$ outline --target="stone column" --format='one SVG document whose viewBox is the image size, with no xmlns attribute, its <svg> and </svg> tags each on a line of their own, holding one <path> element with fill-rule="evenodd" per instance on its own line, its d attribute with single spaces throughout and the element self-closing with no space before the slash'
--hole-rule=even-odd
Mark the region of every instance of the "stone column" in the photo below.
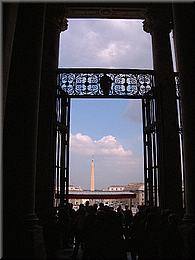
<svg viewBox="0 0 195 260">
<path fill-rule="evenodd" d="M 173 5 L 174 36 L 178 70 L 180 79 L 181 103 L 182 115 L 184 151 L 184 172 L 185 194 L 185 212 L 183 224 L 180 228 L 181 228 L 183 236 L 185 252 L 184 251 L 185 259 L 195 259 L 195 249 L 194 245 L 195 237 L 195 194 L 194 190 L 195 184 L 195 180 L 194 176 L 195 170 L 195 140 L 194 136 L 195 130 L 195 107 L 194 103 L 195 97 L 194 85 L 195 79 L 195 54 L 194 49 L 195 35 L 195 31 L 192 25 L 194 21 L 195 5 L 191 3 L 178 3 Z"/>
<path fill-rule="evenodd" d="M 16 23 L 17 19 L 17 15 L 18 3 L 4 3 L 3 6 L 3 52 L 2 50 L 3 58 L 3 93 L 3 116 L 4 114 L 5 105 L 6 101 L 7 87 L 8 83 L 10 66 L 12 53 L 12 49 L 15 32 Z"/>
<path fill-rule="evenodd" d="M 153 60 L 155 75 L 155 85 L 157 105 L 157 123 L 158 145 L 159 171 L 159 204 L 162 209 L 170 209 L 181 214 L 182 208 L 182 189 L 181 176 L 180 153 L 178 118 L 177 112 L 175 84 L 169 34 L 171 29 L 170 19 L 167 6 L 164 4 L 159 6 L 159 8 L 154 7 L 149 10 L 145 21 L 144 22 L 144 30 L 152 35 Z"/>
<path fill-rule="evenodd" d="M 39 114 L 38 137 L 37 173 L 36 198 L 36 207 L 38 215 L 42 222 L 47 222 L 48 217 L 52 211 L 53 206 L 54 184 L 55 162 L 56 124 L 56 97 L 57 77 L 57 73 L 59 53 L 59 44 L 60 32 L 67 29 L 67 20 L 64 16 L 65 10 L 64 4 L 47 4 L 46 15 L 46 19 L 44 35 L 43 58 L 42 66 L 41 85 L 40 95 Z"/>
<path fill-rule="evenodd" d="M 194 190 L 195 186 L 195 176 L 194 178 L 195 170 L 195 140 L 194 136 L 195 130 L 195 104 L 194 106 L 195 98 L 194 84 L 195 80 L 195 54 L 194 50 L 195 36 L 195 30 L 192 24 L 194 21 L 194 16 L 195 8 L 193 4 L 186 3 L 188 4 L 173 4 L 174 24 L 174 35 L 178 68 L 180 80 L 181 100 L 183 130 L 184 150 L 184 161 L 185 197 L 185 203 L 186 209 L 185 216 L 185 220 L 195 223 L 195 194 Z"/>
<path fill-rule="evenodd" d="M 3 140 L 4 150 L 4 165 L 3 186 L 4 196 L 3 229 L 4 248 L 3 255 L 6 259 L 19 258 L 32 258 L 45 259 L 45 253 L 43 245 L 42 230 L 38 224 L 38 220 L 35 213 L 35 188 L 36 166 L 38 118 L 38 110 L 40 86 L 41 66 L 42 59 L 43 37 L 45 17 L 45 4 L 19 4 L 18 9 L 17 21 L 14 40 L 12 50 L 12 55 L 6 99 Z"/>
</svg>

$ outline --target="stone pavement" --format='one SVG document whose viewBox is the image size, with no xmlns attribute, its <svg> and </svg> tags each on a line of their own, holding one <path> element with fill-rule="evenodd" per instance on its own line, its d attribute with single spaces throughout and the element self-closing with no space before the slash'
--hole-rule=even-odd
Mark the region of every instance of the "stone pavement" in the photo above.
<svg viewBox="0 0 195 260">
<path fill-rule="evenodd" d="M 56 260 L 60 259 L 67 260 L 73 260 L 73 257 L 72 258 L 73 252 L 73 248 L 66 248 L 68 249 L 63 249 L 59 250 L 56 254 Z M 74 260 L 85 260 L 83 259 L 82 258 L 82 251 L 83 250 L 79 249 L 78 254 L 76 258 Z M 131 253 L 129 252 L 127 252 L 127 260 L 132 260 L 131 255 Z"/>
</svg>

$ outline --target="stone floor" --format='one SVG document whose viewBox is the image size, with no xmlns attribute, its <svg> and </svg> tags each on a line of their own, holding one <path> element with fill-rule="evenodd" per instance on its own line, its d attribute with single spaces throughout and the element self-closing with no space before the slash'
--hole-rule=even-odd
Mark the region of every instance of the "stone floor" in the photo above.
<svg viewBox="0 0 195 260">
<path fill-rule="evenodd" d="M 70 249 L 62 249 L 57 252 L 56 256 L 56 260 L 60 259 L 67 260 L 73 260 L 72 256 L 73 254 L 73 248 L 68 248 Z M 80 248 L 77 256 L 76 259 L 74 259 L 75 260 L 85 260 L 83 259 L 82 258 L 82 251 Z M 131 253 L 129 252 L 127 252 L 127 260 L 132 260 L 131 255 Z"/>
<path fill-rule="evenodd" d="M 73 260 L 71 259 L 73 259 L 72 257 L 73 253 L 73 249 L 71 248 L 69 249 L 63 249 L 59 250 L 56 254 L 56 259 Z"/>
</svg>

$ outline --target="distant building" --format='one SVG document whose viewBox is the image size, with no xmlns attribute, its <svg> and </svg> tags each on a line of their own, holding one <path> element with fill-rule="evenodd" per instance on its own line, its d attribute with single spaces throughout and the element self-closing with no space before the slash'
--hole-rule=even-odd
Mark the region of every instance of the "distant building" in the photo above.
<svg viewBox="0 0 195 260">
<path fill-rule="evenodd" d="M 114 185 L 108 186 L 108 187 L 103 189 L 103 191 L 126 191 L 133 192 L 135 195 L 136 193 L 136 197 L 132 199 L 131 204 L 131 206 L 137 207 L 139 205 L 143 205 L 145 203 L 144 196 L 144 183 L 140 183 L 142 182 L 138 183 L 130 183 L 126 185 Z M 129 203 L 130 202 L 122 200 L 124 201 L 119 201 L 116 203 L 120 203 L 124 205 L 127 204 L 129 205 Z"/>
<path fill-rule="evenodd" d="M 106 188 L 102 189 L 103 192 L 111 192 L 109 193 L 116 192 L 131 192 L 137 195 L 136 196 L 136 197 L 131 199 L 131 200 L 123 198 L 119 199 L 109 199 L 97 200 L 93 201 L 93 203 L 97 203 L 102 202 L 106 203 L 108 205 L 112 206 L 116 209 L 118 205 L 121 205 L 123 207 L 126 205 L 137 208 L 138 205 L 142 205 L 145 203 L 144 198 L 144 184 L 142 183 L 130 183 L 126 185 L 111 185 Z M 70 185 L 69 187 L 69 191 L 76 192 L 87 192 L 80 187 L 82 186 Z M 74 204 L 75 206 L 80 204 L 81 203 L 85 203 L 87 199 L 72 199 L 74 198 L 70 199 L 70 202 Z M 99 192 L 101 193 L 101 189 Z"/>
<path fill-rule="evenodd" d="M 139 205 L 143 205 L 145 201 L 144 198 L 144 184 L 143 183 L 139 186 L 137 194 L 138 196 L 138 203 Z"/>
<path fill-rule="evenodd" d="M 130 191 L 136 194 L 136 198 L 132 199 L 132 205 L 134 206 L 143 205 L 145 203 L 144 198 L 144 184 L 140 182 L 138 183 L 130 183 L 126 185 L 113 185 L 106 187 L 108 188 L 102 189 L 105 191 Z"/>
<path fill-rule="evenodd" d="M 139 183 L 130 183 L 125 186 L 125 189 L 128 190 L 137 190 L 141 187 L 139 186 L 145 185 L 141 182 L 137 182 Z"/>
<path fill-rule="evenodd" d="M 79 192 L 80 190 L 80 192 L 84 190 L 80 187 L 82 186 L 78 186 L 71 184 L 69 186 L 69 192 L 73 191 L 74 192 Z M 78 199 L 80 200 L 75 199 L 71 199 L 68 201 L 74 205 L 74 206 L 77 205 L 81 204 L 82 202 L 82 200 Z"/>
<path fill-rule="evenodd" d="M 136 195 L 134 193 L 127 191 L 126 192 L 122 191 L 71 191 L 69 194 L 69 200 L 76 208 L 80 203 L 84 203 L 83 204 L 88 200 L 90 204 L 94 204 L 94 203 L 98 204 L 101 202 L 102 202 L 106 205 L 113 207 L 115 210 L 120 204 L 124 209 L 125 205 L 129 205 L 130 208 L 131 206 L 133 197 L 134 199 Z"/>
<path fill-rule="evenodd" d="M 145 203 L 144 196 L 144 183 L 129 183 L 129 184 L 125 186 L 125 190 L 133 192 L 136 194 L 136 199 L 135 197 L 132 201 L 132 205 L 137 207 L 139 205 L 143 205 Z"/>
<path fill-rule="evenodd" d="M 82 191 L 84 190 L 80 187 L 82 186 L 76 186 L 71 184 L 70 186 L 69 184 L 69 191 Z"/>
<path fill-rule="evenodd" d="M 104 190 L 111 191 L 124 191 L 125 190 L 125 186 L 123 185 L 114 185 L 110 186 Z"/>
</svg>

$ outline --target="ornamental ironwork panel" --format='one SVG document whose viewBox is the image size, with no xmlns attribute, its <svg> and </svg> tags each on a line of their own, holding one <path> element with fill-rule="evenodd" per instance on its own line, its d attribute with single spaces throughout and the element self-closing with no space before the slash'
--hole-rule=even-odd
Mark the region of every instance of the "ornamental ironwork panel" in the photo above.
<svg viewBox="0 0 195 260">
<path fill-rule="evenodd" d="M 109 97 L 118 97 L 122 98 L 125 97 L 138 98 L 149 97 L 153 97 L 154 81 L 154 74 L 152 70 L 132 70 L 110 69 L 58 69 L 58 87 L 65 92 L 67 96 L 72 97 Z M 104 75 L 108 76 L 111 81 L 111 88 L 109 89 L 108 96 L 104 93 L 100 83 L 101 79 Z"/>
</svg>

